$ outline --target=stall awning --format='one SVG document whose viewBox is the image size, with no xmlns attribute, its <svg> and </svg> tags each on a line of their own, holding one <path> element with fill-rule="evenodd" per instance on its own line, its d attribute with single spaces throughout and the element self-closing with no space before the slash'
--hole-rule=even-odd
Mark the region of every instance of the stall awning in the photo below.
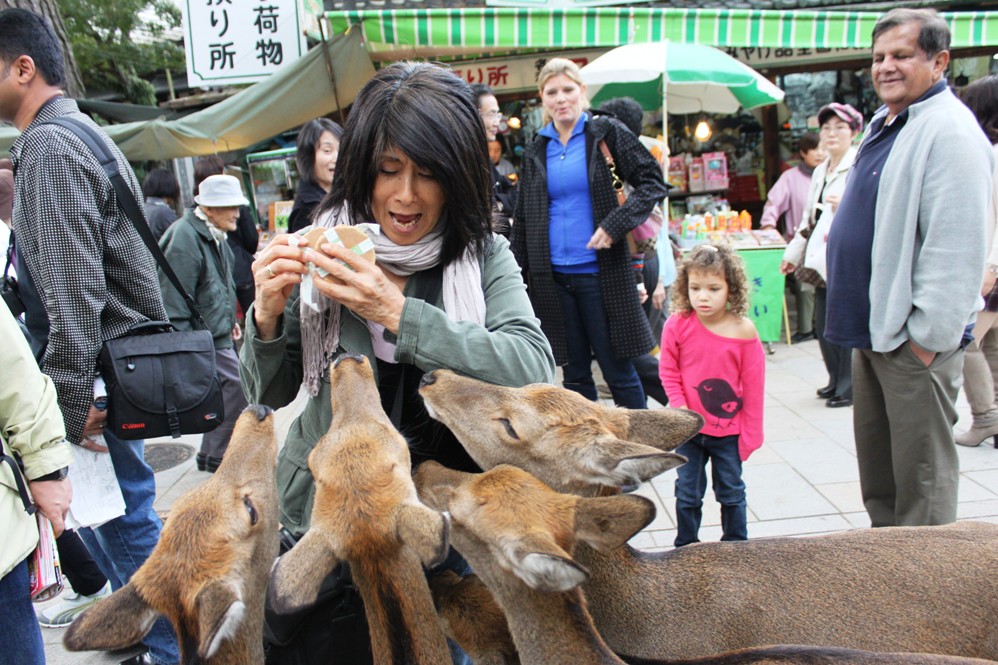
<svg viewBox="0 0 998 665">
<path fill-rule="evenodd" d="M 720 47 L 754 47 L 798 49 L 869 48 L 872 29 L 881 13 L 841 11 L 776 11 L 770 10 L 601 7 L 559 9 L 486 7 L 482 8 L 339 11 L 326 13 L 333 34 L 346 32 L 353 26 L 361 26 L 368 51 L 375 60 L 392 60 L 408 57 L 436 57 L 604 47 L 666 39 L 686 43 L 700 43 Z M 953 48 L 998 46 L 998 11 L 940 13 L 952 27 Z"/>
</svg>

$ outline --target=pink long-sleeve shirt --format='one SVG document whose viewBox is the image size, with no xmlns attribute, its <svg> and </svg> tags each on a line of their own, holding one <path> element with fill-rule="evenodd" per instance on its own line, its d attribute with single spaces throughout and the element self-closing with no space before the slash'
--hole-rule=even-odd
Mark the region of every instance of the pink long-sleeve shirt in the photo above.
<svg viewBox="0 0 998 665">
<path fill-rule="evenodd" d="M 785 215 L 786 231 L 784 235 L 788 243 L 794 236 L 797 229 L 801 224 L 811 182 L 813 169 L 806 169 L 799 165 L 784 172 L 770 190 L 760 221 L 760 228 L 775 227 L 780 216 Z"/>
<path fill-rule="evenodd" d="M 717 437 L 739 434 L 739 454 L 742 461 L 763 444 L 763 420 L 765 355 L 759 338 L 739 339 L 720 336 L 706 329 L 696 315 L 692 313 L 671 315 L 664 326 L 661 344 L 660 378 L 669 399 L 669 407 L 690 409 L 702 415 L 706 421 L 701 433 Z"/>
</svg>

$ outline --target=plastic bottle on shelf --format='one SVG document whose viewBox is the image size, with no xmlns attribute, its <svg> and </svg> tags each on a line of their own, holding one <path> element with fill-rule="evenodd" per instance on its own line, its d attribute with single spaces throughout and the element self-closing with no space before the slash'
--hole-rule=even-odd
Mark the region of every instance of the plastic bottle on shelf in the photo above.
<svg viewBox="0 0 998 665">
<path fill-rule="evenodd" d="M 708 233 L 714 231 L 714 217 L 709 210 L 704 215 L 704 221 L 705 231 Z"/>
<path fill-rule="evenodd" d="M 748 233 L 750 230 L 751 232 L 752 224 L 751 214 L 746 210 L 742 210 L 739 216 L 740 225 L 742 232 Z"/>
</svg>

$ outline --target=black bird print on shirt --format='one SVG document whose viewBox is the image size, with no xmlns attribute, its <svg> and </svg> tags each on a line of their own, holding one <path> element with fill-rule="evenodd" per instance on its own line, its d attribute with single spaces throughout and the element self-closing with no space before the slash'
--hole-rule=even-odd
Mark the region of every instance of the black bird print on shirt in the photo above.
<svg viewBox="0 0 998 665">
<path fill-rule="evenodd" d="M 725 426 L 730 426 L 735 415 L 741 410 L 743 403 L 742 398 L 738 396 L 730 384 L 722 379 L 715 378 L 702 381 L 696 388 L 700 401 L 707 412 L 718 419 L 716 426 L 720 427 L 722 419 L 730 421 Z"/>
</svg>

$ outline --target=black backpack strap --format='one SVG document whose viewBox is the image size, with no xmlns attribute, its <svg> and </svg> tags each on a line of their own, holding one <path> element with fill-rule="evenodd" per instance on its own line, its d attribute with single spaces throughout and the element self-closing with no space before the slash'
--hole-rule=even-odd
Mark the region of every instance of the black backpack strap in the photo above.
<svg viewBox="0 0 998 665">
<path fill-rule="evenodd" d="M 111 183 L 117 196 L 121 208 L 151 253 L 156 262 L 173 285 L 182 296 L 197 323 L 204 329 L 208 329 L 193 299 L 186 291 L 156 241 L 132 192 L 121 175 L 116 158 L 108 148 L 103 138 L 90 126 L 78 120 L 61 115 L 44 123 L 58 125 L 72 132 L 87 146 L 100 163 Z"/>
<path fill-rule="evenodd" d="M 34 515 L 38 508 L 32 503 L 20 466 L 14 458 L 5 454 L 0 451 L 0 464 L 5 463 L 11 467 L 14 479 L 24 508 L 28 515 Z"/>
</svg>

